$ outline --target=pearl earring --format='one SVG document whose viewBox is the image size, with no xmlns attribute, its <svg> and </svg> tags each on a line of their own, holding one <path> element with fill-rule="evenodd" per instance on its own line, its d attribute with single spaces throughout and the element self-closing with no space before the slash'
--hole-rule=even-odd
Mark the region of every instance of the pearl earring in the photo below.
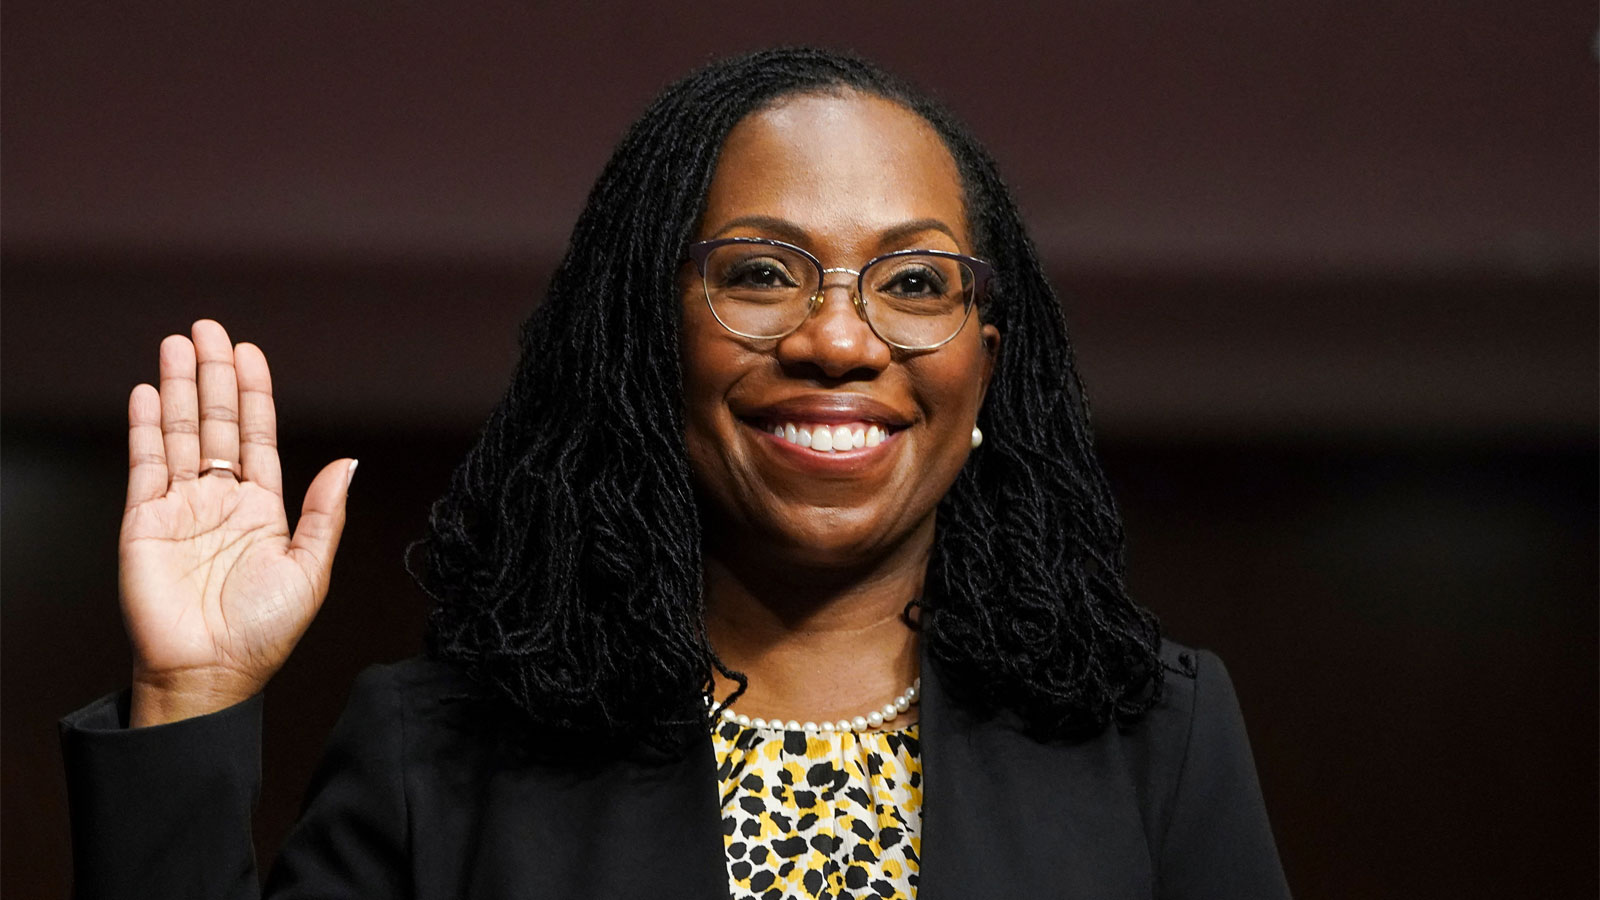
<svg viewBox="0 0 1600 900">
<path fill-rule="evenodd" d="M 971 432 L 971 447 L 974 449 L 978 448 L 983 442 L 983 434 L 980 428 L 975 425 Z"/>
</svg>

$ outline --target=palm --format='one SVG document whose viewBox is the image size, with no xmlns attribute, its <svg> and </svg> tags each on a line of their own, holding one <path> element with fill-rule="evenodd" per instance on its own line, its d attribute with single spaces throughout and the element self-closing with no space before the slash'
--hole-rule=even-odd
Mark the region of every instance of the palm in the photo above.
<svg viewBox="0 0 1600 900">
<path fill-rule="evenodd" d="M 234 349 L 220 325 L 203 319 L 195 324 L 193 343 L 177 335 L 162 343 L 160 392 L 141 384 L 130 397 L 130 478 L 119 546 L 122 607 L 134 653 L 135 682 L 179 696 L 203 693 L 238 700 L 258 690 L 281 666 L 313 618 L 327 590 L 332 559 L 343 523 L 344 492 L 351 462 L 331 463 L 311 484 L 296 532 L 290 533 L 282 494 L 270 376 L 261 351 L 245 343 Z M 219 459 L 227 462 L 208 475 L 200 473 Z"/>
<path fill-rule="evenodd" d="M 177 486 L 165 496 L 128 509 L 123 533 L 122 574 L 132 641 L 146 666 L 163 671 L 218 664 L 244 671 L 262 670 L 295 637 L 294 626 L 315 608 L 316 582 L 289 553 L 289 535 L 281 498 L 250 483 L 237 484 L 227 479 L 205 478 Z"/>
</svg>

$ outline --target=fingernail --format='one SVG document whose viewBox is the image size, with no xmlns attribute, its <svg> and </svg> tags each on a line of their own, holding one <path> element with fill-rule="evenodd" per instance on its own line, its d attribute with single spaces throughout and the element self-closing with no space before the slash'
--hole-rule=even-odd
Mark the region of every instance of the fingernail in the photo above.
<svg viewBox="0 0 1600 900">
<path fill-rule="evenodd" d="M 348 491 L 349 487 L 359 463 L 359 459 L 352 459 L 347 469 L 346 480 L 346 490 Z"/>
</svg>

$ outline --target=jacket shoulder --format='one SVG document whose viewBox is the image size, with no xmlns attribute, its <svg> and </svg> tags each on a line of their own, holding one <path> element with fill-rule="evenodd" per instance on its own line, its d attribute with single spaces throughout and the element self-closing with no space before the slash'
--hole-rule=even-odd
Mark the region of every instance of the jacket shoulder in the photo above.
<svg viewBox="0 0 1600 900">
<path fill-rule="evenodd" d="M 1163 667 L 1171 674 L 1176 674 L 1193 681 L 1197 673 L 1197 655 L 1202 652 L 1196 648 L 1185 645 L 1164 637 L 1160 642 L 1159 656 Z"/>
<path fill-rule="evenodd" d="M 418 697 L 442 696 L 472 691 L 472 682 L 456 666 L 420 655 L 405 659 L 368 666 L 357 678 L 357 685 L 385 686 Z"/>
<path fill-rule="evenodd" d="M 1127 736 L 1148 741 L 1156 763 L 1163 756 L 1176 755 L 1181 763 L 1197 726 L 1202 729 L 1220 719 L 1234 718 L 1239 715 L 1238 704 L 1230 674 L 1223 662 L 1214 652 L 1163 638 L 1159 653 L 1163 674 L 1162 696 Z"/>
<path fill-rule="evenodd" d="M 350 708 L 377 707 L 401 718 L 407 741 L 416 739 L 435 726 L 476 716 L 485 694 L 462 670 L 451 664 L 419 655 L 397 661 L 371 665 L 358 674 L 352 687 L 349 704 Z"/>
<path fill-rule="evenodd" d="M 1159 651 L 1159 659 L 1162 670 L 1162 693 L 1159 700 L 1134 727 L 1128 730 L 1127 736 L 1137 740 L 1144 739 L 1152 745 L 1151 750 L 1176 750 L 1180 755 L 1193 713 L 1198 684 L 1203 677 L 1201 659 L 1214 654 L 1163 637 Z"/>
<path fill-rule="evenodd" d="M 1198 713 L 1197 700 L 1209 678 L 1209 661 L 1217 658 L 1208 651 L 1163 638 L 1159 651 L 1162 679 L 1161 695 L 1156 703 L 1137 721 L 1120 729 L 1116 743 L 1130 766 L 1130 773 L 1151 844 L 1158 847 L 1165 832 L 1183 772 Z"/>
<path fill-rule="evenodd" d="M 1166 669 L 1165 696 L 1151 714 L 1166 736 L 1162 750 L 1151 753 L 1153 783 L 1160 786 L 1148 799 L 1152 810 L 1153 840 L 1163 892 L 1178 896 L 1238 896 L 1287 898 L 1289 894 L 1272 834 L 1238 697 L 1226 666 L 1215 653 L 1164 641 L 1161 656 Z"/>
</svg>

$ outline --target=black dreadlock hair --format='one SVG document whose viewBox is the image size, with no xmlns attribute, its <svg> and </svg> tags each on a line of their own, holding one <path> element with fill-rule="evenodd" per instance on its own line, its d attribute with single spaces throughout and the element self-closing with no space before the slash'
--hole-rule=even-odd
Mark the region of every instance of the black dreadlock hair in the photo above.
<svg viewBox="0 0 1600 900">
<path fill-rule="evenodd" d="M 426 642 L 430 656 L 456 664 L 539 727 L 565 732 L 670 745 L 688 723 L 703 723 L 713 668 L 743 685 L 710 648 L 704 620 L 700 526 L 683 437 L 677 271 L 699 217 L 724 137 L 744 117 L 795 94 L 855 91 L 895 101 L 922 116 L 940 134 L 959 168 L 977 250 L 997 270 L 979 314 L 1005 337 L 979 421 L 990 440 L 973 453 L 940 506 L 919 626 L 951 696 L 980 716 L 1010 708 L 1039 736 L 1070 736 L 1133 723 L 1160 698 L 1163 681 L 1157 620 L 1126 595 L 1123 524 L 1092 446 L 1090 422 L 1061 308 L 993 160 L 947 111 L 858 57 L 811 49 L 777 49 L 713 63 L 669 87 L 627 131 L 591 192 L 546 295 L 521 330 L 521 358 L 512 382 L 432 512 L 416 581 L 433 599 Z"/>
</svg>

